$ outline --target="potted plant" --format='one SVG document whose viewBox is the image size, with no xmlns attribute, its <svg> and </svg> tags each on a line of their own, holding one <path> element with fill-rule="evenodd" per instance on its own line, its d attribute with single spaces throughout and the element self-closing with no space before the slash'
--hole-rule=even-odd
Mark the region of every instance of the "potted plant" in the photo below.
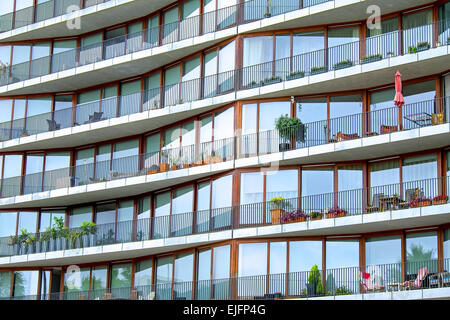
<svg viewBox="0 0 450 320">
<path fill-rule="evenodd" d="M 157 173 L 159 170 L 159 166 L 154 164 L 154 166 L 153 164 L 147 172 L 148 175 Z"/>
<path fill-rule="evenodd" d="M 326 212 L 326 217 L 327 219 L 330 218 L 342 217 L 346 215 L 347 212 L 345 210 L 338 208 L 340 207 L 335 207 L 333 208 L 328 210 L 327 214 Z"/>
<path fill-rule="evenodd" d="M 417 44 L 417 52 L 418 52 L 430 49 L 431 46 L 430 43 L 425 41 L 426 42 L 421 42 Z"/>
<path fill-rule="evenodd" d="M 349 67 L 353 66 L 353 62 L 347 59 L 342 61 L 341 61 L 335 64 L 334 67 L 335 70 L 343 69 Z"/>
<path fill-rule="evenodd" d="M 300 78 L 303 78 L 305 76 L 305 72 L 303 71 L 292 71 L 294 72 L 290 72 L 290 73 L 286 78 L 287 81 L 292 80 Z"/>
<path fill-rule="evenodd" d="M 321 220 L 322 218 L 322 213 L 317 211 L 315 211 L 311 213 L 311 220 Z"/>
<path fill-rule="evenodd" d="M 288 210 L 289 204 L 285 199 L 284 197 L 275 197 L 270 200 L 270 205 L 271 211 L 270 209 L 271 214 L 271 218 L 272 224 L 279 224 L 284 216 L 286 211 L 287 208 Z"/>
<path fill-rule="evenodd" d="M 301 120 L 295 117 L 290 117 L 286 114 L 281 116 L 275 120 L 275 127 L 279 132 L 280 137 L 281 141 L 279 145 L 280 151 L 285 151 L 296 148 L 296 141 L 305 142 L 306 126 L 301 122 Z"/>
<path fill-rule="evenodd" d="M 215 155 L 211 157 L 210 160 L 210 161 L 212 164 L 219 163 L 223 162 L 223 158 L 222 157 L 218 155 Z"/>
<path fill-rule="evenodd" d="M 416 46 L 409 46 L 408 51 L 408 53 L 417 53 L 417 51 L 418 51 Z"/>
<path fill-rule="evenodd" d="M 295 209 L 295 210 L 288 212 L 285 215 L 282 219 L 282 222 L 285 223 L 303 222 L 307 220 L 308 215 L 304 213 L 301 209 Z"/>
<path fill-rule="evenodd" d="M 321 275 L 319 269 L 317 265 L 314 265 L 311 269 L 310 274 L 308 278 L 307 289 L 307 295 L 310 296 L 314 296 L 322 294 L 323 288 L 321 279 Z"/>
<path fill-rule="evenodd" d="M 412 208 L 427 206 L 431 205 L 432 203 L 431 199 L 427 198 L 419 197 L 409 202 L 409 206 Z"/>
<path fill-rule="evenodd" d="M 98 227 L 95 223 L 86 221 L 83 221 L 83 222 L 80 227 L 80 231 L 82 236 L 83 246 L 84 247 L 95 246 L 96 244 L 96 236 Z"/>
<path fill-rule="evenodd" d="M 25 137 L 29 136 L 27 130 L 24 128 L 23 128 L 20 136 L 23 137 Z"/>
<path fill-rule="evenodd" d="M 376 54 L 368 56 L 363 59 L 363 64 L 368 63 L 374 62 L 382 60 L 383 56 L 380 54 Z"/>
<path fill-rule="evenodd" d="M 313 75 L 314 75 L 326 72 L 326 68 L 323 66 L 321 67 L 315 67 L 311 68 L 310 74 Z"/>
<path fill-rule="evenodd" d="M 161 150 L 161 158 L 160 162 L 159 167 L 160 172 L 166 172 L 169 170 L 168 155 L 168 151 L 166 150 Z"/>
<path fill-rule="evenodd" d="M 70 249 L 76 249 L 74 248 L 80 247 L 81 248 L 83 243 L 82 242 L 82 232 L 77 230 L 78 229 L 73 229 L 69 231 L 68 232 L 68 237 L 70 245 Z M 78 243 L 78 246 L 77 245 Z"/>
<path fill-rule="evenodd" d="M 265 14 L 264 12 L 264 17 L 267 18 L 271 17 L 270 9 L 271 7 L 271 0 L 267 0 L 266 9 Z"/>
<path fill-rule="evenodd" d="M 55 216 L 54 221 L 54 227 L 51 228 L 52 235 L 53 241 L 52 241 L 55 245 L 54 250 L 64 250 L 66 247 L 66 242 L 69 238 L 69 232 L 67 228 L 65 227 L 64 222 L 62 217 L 60 218 L 56 218 Z"/>
<path fill-rule="evenodd" d="M 47 227 L 45 231 L 40 233 L 39 239 L 40 245 L 40 251 L 43 252 L 47 252 L 49 249 L 50 242 L 52 237 L 51 236 L 51 229 Z"/>
<path fill-rule="evenodd" d="M 450 35 L 447 39 L 447 45 L 450 45 Z"/>
<path fill-rule="evenodd" d="M 394 57 L 394 52 L 390 51 L 388 53 L 387 51 L 387 56 L 390 58 Z"/>
<path fill-rule="evenodd" d="M 281 77 L 277 76 L 271 76 L 273 77 L 266 78 L 264 79 L 262 84 L 265 85 L 269 85 L 281 82 L 282 81 Z"/>
<path fill-rule="evenodd" d="M 252 81 L 247 85 L 248 89 L 255 88 L 260 86 L 260 84 L 255 81 Z"/>
<path fill-rule="evenodd" d="M 446 204 L 448 200 L 448 196 L 444 195 L 440 195 L 433 198 L 433 204 L 435 205 Z"/>
<path fill-rule="evenodd" d="M 348 295 L 353 294 L 353 291 L 349 289 L 348 289 L 344 286 L 340 286 L 342 287 L 337 288 L 335 292 L 335 295 Z"/>
<path fill-rule="evenodd" d="M 9 245 L 13 247 L 13 255 L 18 255 L 20 251 L 20 247 L 19 236 L 15 235 L 14 236 L 10 236 L 9 241 Z"/>
<path fill-rule="evenodd" d="M 172 171 L 177 170 L 180 166 L 181 160 L 179 156 L 175 155 L 170 155 L 169 158 L 170 158 L 170 162 L 172 165 L 170 167 Z"/>
</svg>

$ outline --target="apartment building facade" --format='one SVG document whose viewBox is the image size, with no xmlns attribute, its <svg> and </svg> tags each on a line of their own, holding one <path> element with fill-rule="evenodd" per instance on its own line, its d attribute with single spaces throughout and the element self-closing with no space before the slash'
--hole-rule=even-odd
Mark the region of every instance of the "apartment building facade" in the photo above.
<svg viewBox="0 0 450 320">
<path fill-rule="evenodd" d="M 0 300 L 104 300 L 108 299 L 159 300 L 260 299 L 448 299 L 450 295 L 450 69 L 450 2 L 423 0 L 394 1 L 346 0 L 209 0 L 159 1 L 125 0 L 6 0 L 0 10 Z M 394 104 L 396 71 L 400 71 L 404 105 Z"/>
</svg>

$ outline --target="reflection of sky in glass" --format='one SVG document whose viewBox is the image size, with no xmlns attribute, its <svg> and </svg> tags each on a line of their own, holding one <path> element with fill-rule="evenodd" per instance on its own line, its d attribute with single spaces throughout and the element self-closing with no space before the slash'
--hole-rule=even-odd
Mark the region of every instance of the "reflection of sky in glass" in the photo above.
<svg viewBox="0 0 450 320">
<path fill-rule="evenodd" d="M 152 259 L 148 260 L 142 261 L 140 261 L 136 263 L 135 278 L 134 282 L 135 286 L 142 286 L 151 285 L 152 277 Z"/>
<path fill-rule="evenodd" d="M 370 175 L 370 186 L 372 187 L 398 183 L 400 182 L 400 172 L 399 165 L 397 160 L 392 160 L 394 161 L 389 161 L 378 163 L 371 164 L 369 167 Z"/>
<path fill-rule="evenodd" d="M 207 183 L 203 183 L 198 186 L 197 197 L 197 211 L 200 211 L 209 209 L 210 205 L 210 182 L 205 182 Z"/>
<path fill-rule="evenodd" d="M 238 276 L 241 277 L 259 275 L 263 275 L 267 274 L 267 243 L 247 243 L 239 245 L 239 253 Z"/>
<path fill-rule="evenodd" d="M 317 194 L 330 193 L 334 191 L 334 172 L 333 168 L 327 168 L 325 169 L 306 169 L 302 171 L 302 197 Z"/>
<path fill-rule="evenodd" d="M 188 253 L 186 254 L 178 255 L 175 260 L 175 264 L 174 281 L 177 282 L 183 282 L 192 281 L 193 273 L 193 255 L 192 253 Z"/>
<path fill-rule="evenodd" d="M 4 165 L 3 178 L 16 177 L 21 175 L 21 173 L 22 155 L 5 155 L 4 158 Z"/>
<path fill-rule="evenodd" d="M 437 166 L 436 154 L 430 155 L 408 158 L 403 161 L 402 173 L 403 181 L 405 182 L 410 181 L 414 181 L 433 178 L 437 178 Z"/>
<path fill-rule="evenodd" d="M 199 281 L 206 280 L 210 280 L 211 276 L 211 250 L 203 250 L 205 251 L 200 251 L 198 254 L 198 267 L 197 278 Z"/>
<path fill-rule="evenodd" d="M 19 214 L 18 229 L 18 234 L 20 234 L 22 229 L 24 229 L 28 231 L 29 232 L 36 232 L 37 216 L 37 212 L 20 212 Z"/>
<path fill-rule="evenodd" d="M 158 285 L 159 284 L 164 283 L 168 283 L 172 281 L 172 274 L 173 260 L 172 256 L 168 256 L 170 257 L 159 258 L 157 261 L 156 280 Z"/>
<path fill-rule="evenodd" d="M 172 214 L 177 214 L 190 212 L 192 211 L 193 197 L 193 189 L 191 186 L 187 186 L 189 187 L 186 187 L 175 190 L 174 195 L 172 201 Z"/>
<path fill-rule="evenodd" d="M 362 166 L 358 165 L 353 166 L 346 166 L 338 168 L 338 191 L 342 191 L 360 189 L 362 188 L 363 173 L 362 172 Z"/>
<path fill-rule="evenodd" d="M 167 193 L 160 194 L 156 196 L 155 215 L 155 217 L 167 215 L 171 214 L 170 213 L 170 192 L 165 192 Z"/>
<path fill-rule="evenodd" d="M 267 179 L 266 184 L 266 199 L 270 200 L 271 198 L 276 197 L 284 197 L 285 199 L 296 198 L 298 195 L 298 170 L 282 170 L 280 171 L 272 172 L 268 172 L 266 178 Z"/>
<path fill-rule="evenodd" d="M 36 295 L 37 293 L 38 279 L 39 275 L 39 271 L 14 271 L 14 296 L 23 296 Z"/>
<path fill-rule="evenodd" d="M 230 248 L 229 244 L 224 246 L 218 247 L 213 248 L 213 279 L 225 279 L 229 277 L 230 267 Z"/>
<path fill-rule="evenodd" d="M 338 241 L 326 241 L 326 268 L 329 269 L 342 268 L 351 267 L 355 267 L 359 266 L 359 240 L 342 240 Z"/>
<path fill-rule="evenodd" d="M 401 262 L 401 236 L 390 236 L 388 237 L 367 238 L 365 251 L 366 265 L 376 265 L 397 263 Z"/>
<path fill-rule="evenodd" d="M 425 233 L 412 234 L 406 236 L 407 261 L 422 261 L 430 259 L 437 259 L 437 234 L 434 232 L 427 232 Z M 414 249 L 415 248 L 422 247 L 422 250 L 418 249 L 422 254 L 418 254 Z"/>
<path fill-rule="evenodd" d="M 298 33 L 293 35 L 293 56 L 298 55 L 302 53 L 306 53 L 323 49 L 325 45 L 324 40 L 324 31 L 313 31 L 309 32 Z"/>
<path fill-rule="evenodd" d="M 275 120 L 282 115 L 286 114 L 290 117 L 290 101 L 278 101 L 276 102 L 272 102 L 260 103 L 259 129 L 260 133 L 262 131 L 271 130 L 275 128 Z"/>
<path fill-rule="evenodd" d="M 289 245 L 289 272 L 300 272 L 309 271 L 316 263 L 320 271 L 322 268 L 322 241 L 291 241 Z"/>
<path fill-rule="evenodd" d="M 270 258 L 269 273 L 272 274 L 282 274 L 287 272 L 287 265 L 286 267 L 287 259 L 287 243 L 285 242 L 271 242 L 270 245 Z"/>
<path fill-rule="evenodd" d="M 4 237 L 12 235 L 16 233 L 16 229 L 17 213 L 15 212 L 2 212 L 0 215 L 0 237 Z"/>
<path fill-rule="evenodd" d="M 212 182 L 212 202 L 211 207 L 212 209 L 217 208 L 223 208 L 230 207 L 232 203 L 232 174 L 224 177 L 217 179 Z"/>
<path fill-rule="evenodd" d="M 82 207 L 84 208 L 79 208 L 73 209 L 69 217 L 69 228 L 73 228 L 78 227 L 84 222 L 82 221 L 91 221 L 92 211 L 92 207 Z"/>
<path fill-rule="evenodd" d="M 262 172 L 253 172 L 249 173 L 241 173 L 241 189 L 240 204 L 244 204 L 263 202 L 263 198 L 264 176 Z"/>
</svg>

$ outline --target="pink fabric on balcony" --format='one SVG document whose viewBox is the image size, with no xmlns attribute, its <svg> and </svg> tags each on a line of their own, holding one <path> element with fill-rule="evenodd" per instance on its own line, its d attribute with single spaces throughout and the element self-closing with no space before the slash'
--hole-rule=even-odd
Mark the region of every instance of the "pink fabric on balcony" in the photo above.
<svg viewBox="0 0 450 320">
<path fill-rule="evenodd" d="M 396 106 L 401 107 L 405 104 L 404 98 L 402 94 L 402 76 L 400 72 L 398 70 L 395 76 L 395 95 L 394 102 Z"/>
</svg>

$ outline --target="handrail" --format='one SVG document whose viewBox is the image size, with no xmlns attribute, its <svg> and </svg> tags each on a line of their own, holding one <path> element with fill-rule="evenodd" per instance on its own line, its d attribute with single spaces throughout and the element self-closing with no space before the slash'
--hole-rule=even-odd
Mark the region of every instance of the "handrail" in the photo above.
<svg viewBox="0 0 450 320">
<path fill-rule="evenodd" d="M 217 279 L 155 283 L 148 285 L 140 285 L 88 290 L 74 290 L 36 295 L 0 298 L 0 300 L 143 300 L 239 300 L 243 299 L 264 300 L 300 298 L 306 298 L 374 293 L 439 288 L 450 286 L 450 273 L 444 271 L 450 266 L 450 258 L 438 259 L 417 260 L 386 264 L 342 267 L 284 273 L 234 277 Z"/>
<path fill-rule="evenodd" d="M 178 83 L 150 89 L 127 95 L 108 98 L 78 105 L 74 107 L 0 123 L 0 141 L 18 138 L 24 134 L 28 135 L 52 131 L 150 110 L 157 109 L 221 95 L 234 91 L 243 90 L 279 82 L 292 80 L 319 73 L 346 68 L 356 65 L 377 61 L 401 54 L 423 40 L 422 36 L 426 33 L 426 38 L 430 38 L 428 43 L 432 42 L 430 35 L 425 31 L 433 29 L 430 24 L 421 27 L 393 32 L 338 46 L 302 54 L 265 63 L 245 67 Z M 415 36 L 403 36 L 405 44 L 410 46 L 403 51 L 398 45 L 398 37 L 406 32 Z M 365 46 L 368 57 L 360 57 L 359 50 Z M 421 49 L 426 50 L 432 48 L 430 44 Z M 450 35 L 450 30 L 445 31 Z"/>
<path fill-rule="evenodd" d="M 450 186 L 450 176 L 442 177 L 418 180 L 329 193 L 310 195 L 297 198 L 286 199 L 277 205 L 270 201 L 197 211 L 135 220 L 131 220 L 85 227 L 57 230 L 49 230 L 35 234 L 29 233 L 0 238 L 0 256 L 7 256 L 72 249 L 138 241 L 167 238 L 245 228 L 294 223 L 372 214 L 378 212 L 395 211 L 434 205 L 448 204 L 448 186 Z"/>
</svg>

